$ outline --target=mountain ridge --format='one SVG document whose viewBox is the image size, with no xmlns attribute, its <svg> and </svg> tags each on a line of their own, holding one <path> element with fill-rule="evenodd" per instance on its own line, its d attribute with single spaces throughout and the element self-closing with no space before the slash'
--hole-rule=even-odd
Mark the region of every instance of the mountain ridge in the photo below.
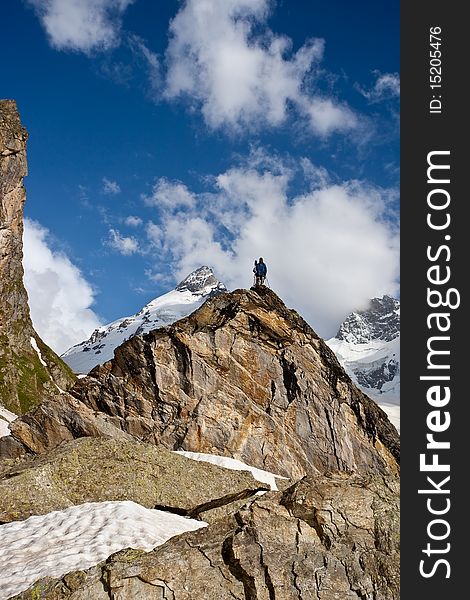
<svg viewBox="0 0 470 600">
<path fill-rule="evenodd" d="M 95 330 L 88 339 L 73 346 L 63 353 L 61 357 L 75 373 L 86 374 L 96 366 L 109 360 L 113 357 L 115 349 L 122 343 L 133 336 L 142 334 L 156 328 L 163 327 L 189 314 L 199 307 L 205 300 L 213 296 L 227 291 L 225 285 L 216 278 L 212 269 L 207 266 L 201 266 L 193 271 L 180 282 L 174 289 L 152 300 L 136 313 L 130 316 L 120 318 Z"/>
<path fill-rule="evenodd" d="M 350 313 L 340 326 L 336 336 L 327 340 L 327 344 L 334 351 L 340 362 L 355 383 L 384 409 L 395 426 L 399 429 L 400 421 L 399 411 L 400 397 L 400 304 L 399 300 L 386 295 L 381 298 L 371 299 L 368 307 L 363 310 Z"/>
<path fill-rule="evenodd" d="M 116 348 L 111 359 L 75 381 L 69 391 L 51 380 L 51 394 L 43 394 L 32 380 L 26 390 L 37 404 L 11 422 L 0 440 L 0 587 L 8 598 L 56 600 L 163 599 L 246 600 L 282 598 L 286 600 L 356 600 L 360 598 L 399 600 L 399 436 L 382 409 L 355 385 L 330 348 L 295 310 L 289 309 L 273 291 L 263 286 L 226 292 L 204 270 L 185 279 L 173 293 L 202 303 L 186 317 L 127 339 Z M 24 326 L 15 331 L 41 368 L 48 366 L 47 347 Z M 16 235 L 6 254 L 7 263 L 17 268 L 21 254 L 21 236 Z M 6 269 L 3 284 L 21 292 L 18 282 L 19 269 Z M 2 356 L 15 392 L 17 368 L 13 355 Z M 3 312 L 6 333 L 17 323 L 15 310 Z M 27 311 L 27 303 L 13 294 L 8 297 L 20 311 Z M 22 210 L 16 213 L 15 234 L 22 228 Z"/>
</svg>

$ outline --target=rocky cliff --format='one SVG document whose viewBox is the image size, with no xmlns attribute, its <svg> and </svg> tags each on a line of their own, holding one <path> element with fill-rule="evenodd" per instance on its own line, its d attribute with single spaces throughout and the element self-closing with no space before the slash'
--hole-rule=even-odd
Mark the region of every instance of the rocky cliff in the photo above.
<svg viewBox="0 0 470 600">
<path fill-rule="evenodd" d="M 202 519 L 210 526 L 174 537 L 151 552 L 125 550 L 86 570 L 69 573 L 57 579 L 43 579 L 16 598 L 153 600 L 158 599 L 320 600 L 353 599 L 399 600 L 398 435 L 381 409 L 352 383 L 333 353 L 297 313 L 287 308 L 272 290 L 261 288 L 254 290 L 239 290 L 213 297 L 190 316 L 167 327 L 131 339 L 117 349 L 113 360 L 96 368 L 65 394 L 59 394 L 11 424 L 10 447 L 23 457 L 4 460 L 0 476 L 0 516 L 6 522 L 88 501 L 132 500 L 153 508 Z M 250 465 L 287 477 L 279 493 L 247 476 L 240 478 L 200 466 L 196 470 L 167 450 L 179 449 L 237 458 Z"/>
<path fill-rule="evenodd" d="M 13 103 L 2 103 L 2 149 L 2 172 L 7 190 L 2 197 L 2 292 L 7 300 L 1 312 L 3 397 L 23 410 L 20 392 L 38 404 L 10 424 L 10 434 L 0 439 L 0 598 L 99 600 L 399 600 L 399 541 L 398 504 L 399 436 L 383 411 L 355 386 L 331 350 L 296 312 L 287 308 L 274 292 L 264 287 L 214 295 L 190 315 L 170 325 L 133 337 L 116 348 L 113 359 L 96 367 L 66 392 L 54 385 L 55 370 L 49 367 L 49 351 L 32 330 L 21 275 L 21 240 L 25 136 Z M 144 550 L 134 534 L 129 550 L 105 552 L 117 528 L 108 528 L 111 516 L 135 509 L 163 512 L 163 521 L 189 518 L 197 521 Z M 23 367 L 36 357 L 45 375 L 25 378 Z M 67 553 L 61 557 L 62 540 L 56 535 L 51 550 L 48 535 L 58 527 L 67 539 Z M 55 357 L 55 368 L 62 374 L 62 363 Z M 2 545 L 2 532 L 13 543 Z M 90 546 L 100 547 L 96 560 Z M 88 514 L 84 528 L 80 514 Z M 195 293 L 189 287 L 177 293 Z"/>
<path fill-rule="evenodd" d="M 73 375 L 67 367 L 40 338 L 33 328 L 30 317 L 27 294 L 23 284 L 22 247 L 23 223 L 23 208 L 26 196 L 23 180 L 27 173 L 26 150 L 27 132 L 21 124 L 15 102 L 8 100 L 0 100 L 0 298 L 0 403 L 15 414 L 20 414 L 39 404 L 42 400 L 57 391 L 57 387 L 66 388 L 74 381 Z"/>
<path fill-rule="evenodd" d="M 48 402 L 11 424 L 12 436 L 29 451 L 40 452 L 52 448 L 65 439 L 96 434 L 106 426 L 134 436 L 146 442 L 170 448 L 227 455 L 288 477 L 299 478 L 309 473 L 333 470 L 366 472 L 371 469 L 384 473 L 396 472 L 399 449 L 397 433 L 382 410 L 353 384 L 330 349 L 295 311 L 289 310 L 271 289 L 261 288 L 255 291 L 238 290 L 211 298 L 190 316 L 170 326 L 131 339 L 116 350 L 114 360 L 98 367 L 74 386 L 70 397 Z"/>
</svg>

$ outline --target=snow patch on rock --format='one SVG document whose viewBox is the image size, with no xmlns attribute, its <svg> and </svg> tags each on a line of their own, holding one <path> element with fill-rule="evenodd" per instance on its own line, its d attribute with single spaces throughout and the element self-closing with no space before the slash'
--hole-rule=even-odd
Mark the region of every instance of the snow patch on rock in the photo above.
<svg viewBox="0 0 470 600">
<path fill-rule="evenodd" d="M 228 457 L 217 455 L 193 452 L 185 451 L 173 451 L 177 454 L 179 454 L 193 460 L 206 462 L 232 470 L 243 471 L 247 471 L 251 473 L 256 480 L 269 485 L 272 491 L 277 491 L 278 489 L 276 482 L 276 478 L 283 479 L 287 479 L 287 478 L 270 472 L 253 467 L 239 460 Z"/>
<path fill-rule="evenodd" d="M 10 435 L 10 431 L 9 426 L 10 423 L 17 418 L 17 415 L 11 412 L 4 407 L 0 406 L 0 437 L 5 437 Z"/>
<path fill-rule="evenodd" d="M 10 523 L 0 526 L 0 600 L 5 600 L 25 590 L 42 577 L 60 577 L 70 572 L 89 568 L 104 560 L 112 554 L 126 548 L 148 551 L 163 544 L 172 537 L 207 526 L 204 522 L 157 510 L 152 510 L 130 501 L 116 501 L 112 502 L 88 503 Z"/>
<path fill-rule="evenodd" d="M 38 355 L 40 361 L 43 366 L 47 367 L 47 364 L 42 357 L 42 355 L 35 338 L 31 336 L 30 340 L 32 348 L 35 350 Z"/>
</svg>

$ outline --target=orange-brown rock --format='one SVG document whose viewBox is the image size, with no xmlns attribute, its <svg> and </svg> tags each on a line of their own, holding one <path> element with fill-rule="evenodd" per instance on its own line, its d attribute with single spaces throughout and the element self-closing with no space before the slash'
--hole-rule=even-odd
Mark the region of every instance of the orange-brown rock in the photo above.
<svg viewBox="0 0 470 600">
<path fill-rule="evenodd" d="M 261 468 L 294 478 L 317 471 L 324 472 L 330 470 L 396 472 L 399 443 L 396 431 L 380 408 L 353 385 L 332 352 L 299 315 L 285 306 L 275 293 L 265 287 L 254 291 L 238 290 L 211 299 L 192 315 L 168 327 L 131 340 L 117 349 L 114 360 L 97 368 L 74 388 L 73 394 L 93 409 L 110 415 L 117 426 L 146 441 L 164 445 L 170 448 L 229 455 Z"/>
<path fill-rule="evenodd" d="M 119 600 L 348 600 L 399 600 L 399 559 L 398 482 L 394 477 L 364 476 L 344 473 L 304 479 L 280 494 L 269 493 L 211 524 L 208 528 L 182 535 L 149 553 L 130 550 L 117 553 L 101 564 L 88 570 L 68 574 L 59 579 L 45 579 L 18 596 L 16 600 L 28 600 L 33 596 L 46 600 L 105 600 L 112 598 Z"/>
<path fill-rule="evenodd" d="M 40 339 L 31 322 L 27 294 L 23 284 L 22 247 L 23 225 L 23 209 L 26 196 L 23 180 L 27 173 L 26 150 L 27 132 L 21 123 L 15 102 L 10 100 L 0 100 L 0 299 L 0 404 L 16 414 L 26 412 L 57 391 L 57 384 L 62 388 L 70 387 L 75 378 L 70 370 L 56 354 Z M 32 338 L 41 355 L 32 346 Z"/>
</svg>

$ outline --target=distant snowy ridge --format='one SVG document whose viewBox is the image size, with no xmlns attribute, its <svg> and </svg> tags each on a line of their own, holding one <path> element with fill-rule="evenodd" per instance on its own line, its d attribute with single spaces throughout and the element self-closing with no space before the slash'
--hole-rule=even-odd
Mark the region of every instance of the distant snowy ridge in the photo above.
<svg viewBox="0 0 470 600">
<path fill-rule="evenodd" d="M 227 291 L 225 285 L 216 278 L 211 268 L 203 266 L 194 271 L 178 284 L 175 289 L 153 300 L 134 315 L 122 318 L 95 330 L 89 339 L 74 346 L 63 354 L 62 358 L 76 374 L 86 374 L 94 367 L 113 358 L 115 349 L 125 341 L 132 337 L 146 333 L 154 329 L 166 326 L 190 314 L 204 303 L 210 297 Z"/>
<path fill-rule="evenodd" d="M 166 512 L 149 509 L 130 501 L 111 501 L 98 503 L 88 503 L 6 524 L 0 526 L 0 600 L 5 600 L 25 590 L 38 580 L 45 577 L 60 577 L 70 572 L 87 569 L 106 559 L 112 554 L 126 548 L 131 548 L 149 551 L 177 535 L 205 527 L 207 523 Z"/>
<path fill-rule="evenodd" d="M 341 325 L 335 337 L 326 342 L 335 353 L 339 361 L 353 380 L 366 394 L 377 402 L 385 411 L 399 431 L 400 423 L 400 302 L 388 295 L 381 298 L 375 298 L 370 301 L 369 307 L 365 310 L 351 313 Z"/>
</svg>

